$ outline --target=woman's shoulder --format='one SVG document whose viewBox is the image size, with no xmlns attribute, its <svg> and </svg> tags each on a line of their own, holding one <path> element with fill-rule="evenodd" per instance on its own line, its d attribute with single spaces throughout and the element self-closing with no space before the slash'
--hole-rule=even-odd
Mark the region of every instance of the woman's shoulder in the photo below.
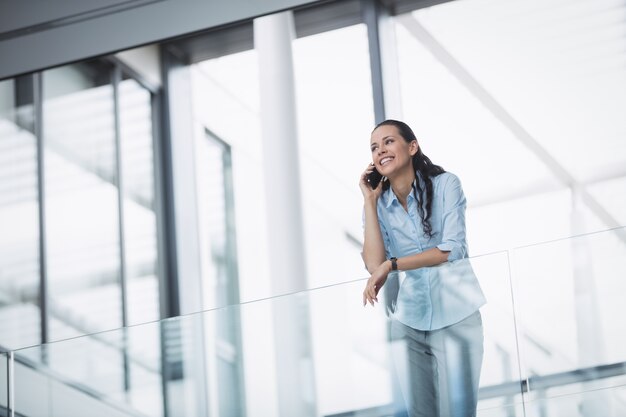
<svg viewBox="0 0 626 417">
<path fill-rule="evenodd" d="M 451 172 L 448 171 L 444 171 L 433 178 L 433 181 L 439 184 L 444 185 L 449 183 L 460 182 L 460 181 L 459 177 L 455 174 Z"/>
</svg>

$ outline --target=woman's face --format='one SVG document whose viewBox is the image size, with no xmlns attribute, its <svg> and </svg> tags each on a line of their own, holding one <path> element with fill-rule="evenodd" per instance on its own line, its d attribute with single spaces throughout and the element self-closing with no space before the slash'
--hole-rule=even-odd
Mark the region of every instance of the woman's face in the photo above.
<svg viewBox="0 0 626 417">
<path fill-rule="evenodd" d="M 417 152 L 418 148 L 417 141 L 407 143 L 399 133 L 396 127 L 392 125 L 384 125 L 377 128 L 372 132 L 370 144 L 372 155 L 372 160 L 377 170 L 384 176 L 391 178 L 400 173 L 404 173 L 408 169 L 412 171 L 411 157 Z"/>
</svg>

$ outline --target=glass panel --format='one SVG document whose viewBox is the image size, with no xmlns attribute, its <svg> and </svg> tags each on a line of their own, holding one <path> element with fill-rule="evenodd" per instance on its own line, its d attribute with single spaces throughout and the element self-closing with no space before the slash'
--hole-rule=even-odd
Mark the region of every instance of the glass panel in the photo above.
<svg viewBox="0 0 626 417">
<path fill-rule="evenodd" d="M 390 337 L 392 328 L 383 303 L 365 309 L 360 302 L 365 280 L 357 280 L 352 282 L 155 322 L 20 350 L 15 353 L 19 363 L 16 377 L 18 389 L 17 408 L 26 415 L 34 415 L 36 407 L 51 407 L 50 415 L 70 415 L 67 406 L 77 410 L 111 408 L 121 415 L 139 411 L 146 416 L 162 416 L 165 409 L 170 416 L 243 415 L 258 417 L 286 413 L 300 416 L 389 415 L 405 407 L 398 378 L 412 368 L 398 352 L 404 348 L 404 341 Z M 506 252 L 472 259 L 469 265 L 480 280 L 489 302 L 483 308 L 484 348 L 478 406 L 480 416 L 520 415 L 521 395 L 517 369 L 518 364 Z M 232 391 L 220 388 L 234 374 L 222 372 L 226 360 L 242 368 L 242 383 L 246 388 L 236 402 Z M 240 321 L 228 321 L 229 334 L 241 334 L 243 350 L 240 354 L 220 337 L 225 324 L 224 317 L 241 317 Z M 447 358 L 464 356 L 449 353 L 469 341 L 456 333 L 446 331 Z M 28 402 L 28 396 L 37 391 L 52 401 Z M 49 357 L 47 365 L 36 365 L 29 358 L 43 356 Z M 464 280 L 450 268 L 450 279 Z M 475 343 L 482 344 L 479 325 Z M 137 369 L 132 379 L 127 369 Z M 452 388 L 461 380 L 452 378 Z M 69 398 L 80 398 L 70 406 Z M 133 340 L 133 345 L 125 345 L 124 340 Z M 455 361 L 452 371 L 460 369 Z M 163 347 L 162 358 L 157 347 Z M 390 280 L 385 288 L 391 291 Z"/>
<path fill-rule="evenodd" d="M 481 308 L 484 332 L 484 357 L 480 385 L 478 410 L 514 410 L 518 409 L 512 404 L 519 404 L 523 401 L 519 363 L 519 355 L 515 324 L 511 282 L 509 271 L 509 257 L 507 251 L 495 254 L 471 258 L 471 264 L 487 300 L 486 304 Z M 503 415 L 523 415 L 517 413 Z"/>
<path fill-rule="evenodd" d="M 357 186 L 358 177 L 371 158 L 369 140 L 374 121 L 367 29 L 363 23 L 293 40 L 293 51 L 300 158 L 302 204 L 306 243 L 307 274 L 309 285 L 313 287 L 341 282 L 363 273 L 363 265 L 360 255 L 361 247 L 353 242 L 362 240 L 361 216 L 362 210 L 362 196 Z"/>
<path fill-rule="evenodd" d="M 626 387 L 622 386 L 614 388 L 591 391 L 580 394 L 562 396 L 554 398 L 543 398 L 539 397 L 535 400 L 527 403 L 525 408 L 527 417 L 593 417 L 597 416 L 616 417 L 621 417 L 626 415 Z"/>
<path fill-rule="evenodd" d="M 15 363 L 15 410 L 22 415 L 55 416 L 82 416 L 88 409 L 93 416 L 118 416 L 131 415 L 162 416 L 163 402 L 159 399 L 162 388 L 160 373 L 161 366 L 160 357 L 159 323 L 154 322 L 135 329 L 130 333 L 123 329 L 17 351 Z M 124 343 L 131 338 L 142 343 Z M 44 363 L 36 358 L 46 358 Z"/>
<path fill-rule="evenodd" d="M 39 299 L 39 230 L 37 166 L 37 146 L 34 131 L 33 76 L 26 76 L 0 82 L 0 338 L 0 346 L 9 349 L 41 343 Z"/>
<path fill-rule="evenodd" d="M 626 384 L 626 324 L 623 319 L 626 315 L 624 300 L 626 267 L 626 227 L 517 249 L 513 253 L 513 274 L 516 284 L 515 295 L 524 378 L 529 378 L 531 399 L 551 397 Z M 599 413 L 589 415 L 605 415 Z"/>
<path fill-rule="evenodd" d="M 44 124 L 47 249 L 50 339 L 53 340 L 121 326 L 121 310 L 119 234 L 118 203 L 115 150 L 115 131 L 113 97 L 110 68 L 96 62 L 90 62 L 56 68 L 43 73 L 44 93 Z"/>
<path fill-rule="evenodd" d="M 477 417 L 526 417 L 524 408 L 524 404 L 518 403 L 520 404 L 516 404 L 484 409 L 479 409 L 477 413 Z"/>
<path fill-rule="evenodd" d="M 155 205 L 154 162 L 154 146 L 153 142 L 151 93 L 132 79 L 124 79 L 119 86 L 120 137 L 124 200 L 124 226 L 128 324 L 137 324 L 159 319 L 159 291 L 157 274 L 158 256 Z"/>
</svg>

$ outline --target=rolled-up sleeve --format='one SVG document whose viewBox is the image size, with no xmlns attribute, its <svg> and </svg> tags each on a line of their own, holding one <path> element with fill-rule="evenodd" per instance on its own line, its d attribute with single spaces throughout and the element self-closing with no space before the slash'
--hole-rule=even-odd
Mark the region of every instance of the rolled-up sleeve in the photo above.
<svg viewBox="0 0 626 417">
<path fill-rule="evenodd" d="M 460 180 L 454 174 L 450 174 L 449 178 L 444 186 L 443 193 L 442 226 L 442 241 L 436 246 L 443 251 L 449 251 L 448 261 L 452 261 L 466 257 L 466 233 L 465 218 L 466 200 L 462 188 Z"/>
<path fill-rule="evenodd" d="M 389 248 L 390 246 L 389 237 L 385 227 L 382 221 L 381 220 L 380 213 L 378 213 L 379 223 L 378 221 L 383 240 L 386 256 L 388 258 L 391 256 Z M 365 211 L 363 208 L 362 215 L 362 226 L 363 234 L 365 231 Z"/>
<path fill-rule="evenodd" d="M 382 236 L 385 249 L 386 258 L 388 259 L 392 256 L 390 252 L 390 247 L 389 236 L 385 227 L 383 223 L 379 221 L 379 224 L 381 231 Z"/>
</svg>

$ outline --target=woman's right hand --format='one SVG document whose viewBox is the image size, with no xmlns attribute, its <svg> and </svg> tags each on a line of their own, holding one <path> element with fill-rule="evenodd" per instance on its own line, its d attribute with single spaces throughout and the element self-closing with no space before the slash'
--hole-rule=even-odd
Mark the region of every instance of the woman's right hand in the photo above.
<svg viewBox="0 0 626 417">
<path fill-rule="evenodd" d="M 382 193 L 383 186 L 382 185 L 383 181 L 381 180 L 376 188 L 372 189 L 368 181 L 367 180 L 367 176 L 375 169 L 374 164 L 370 163 L 362 174 L 361 176 L 359 185 L 365 199 L 372 199 L 377 200 Z"/>
</svg>

